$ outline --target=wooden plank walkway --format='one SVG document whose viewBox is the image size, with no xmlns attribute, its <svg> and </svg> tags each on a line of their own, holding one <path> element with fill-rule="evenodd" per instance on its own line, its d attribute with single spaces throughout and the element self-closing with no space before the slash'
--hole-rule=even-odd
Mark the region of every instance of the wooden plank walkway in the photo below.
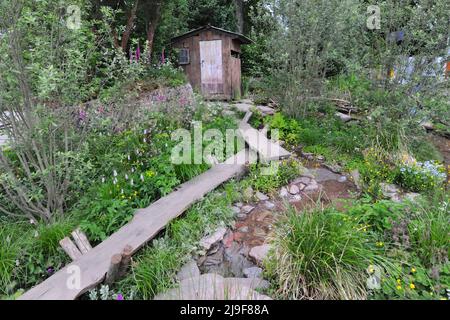
<svg viewBox="0 0 450 320">
<path fill-rule="evenodd" d="M 241 121 L 239 127 L 239 131 L 241 135 L 247 143 L 251 149 L 257 152 L 260 156 L 263 161 L 267 162 L 288 158 L 291 156 L 291 153 L 284 149 L 277 143 L 270 140 L 266 137 L 264 133 L 257 130 L 250 125 L 245 121 Z"/>
<path fill-rule="evenodd" d="M 19 299 L 24 300 L 70 300 L 74 299 L 103 282 L 111 261 L 112 256 L 122 252 L 127 245 L 131 246 L 133 253 L 154 237 L 172 220 L 180 215 L 189 208 L 192 204 L 201 199 L 209 192 L 216 188 L 224 182 L 244 172 L 246 161 L 255 156 L 252 151 L 246 149 L 241 151 L 223 163 L 215 166 L 206 172 L 179 186 L 177 190 L 155 202 L 147 208 L 137 210 L 133 220 L 113 234 L 107 239 L 38 285 L 23 294 Z M 79 286 L 73 287 L 76 282 L 71 282 L 78 270 L 80 278 Z"/>
</svg>

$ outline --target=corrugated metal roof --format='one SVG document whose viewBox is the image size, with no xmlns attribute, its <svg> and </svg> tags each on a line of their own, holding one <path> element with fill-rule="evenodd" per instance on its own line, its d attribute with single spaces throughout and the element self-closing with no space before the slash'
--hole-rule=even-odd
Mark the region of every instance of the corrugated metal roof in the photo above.
<svg viewBox="0 0 450 320">
<path fill-rule="evenodd" d="M 245 36 L 239 33 L 234 32 L 220 28 L 209 25 L 208 25 L 190 31 L 181 35 L 178 36 L 171 39 L 171 42 L 174 43 L 186 38 L 190 37 L 198 33 L 203 31 L 210 30 L 210 29 L 218 32 L 227 34 L 234 38 L 239 40 L 244 44 L 249 44 L 253 42 L 252 40 Z"/>
</svg>

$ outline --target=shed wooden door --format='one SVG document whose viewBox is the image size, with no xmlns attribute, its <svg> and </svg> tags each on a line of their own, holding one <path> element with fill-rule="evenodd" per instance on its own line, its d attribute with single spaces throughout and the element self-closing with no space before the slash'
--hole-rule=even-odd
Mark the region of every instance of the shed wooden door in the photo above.
<svg viewBox="0 0 450 320">
<path fill-rule="evenodd" d="M 223 94 L 224 92 L 223 74 L 222 53 L 222 40 L 214 40 L 210 41 L 200 41 L 200 52 L 201 74 L 201 83 L 202 93 L 206 95 Z"/>
</svg>

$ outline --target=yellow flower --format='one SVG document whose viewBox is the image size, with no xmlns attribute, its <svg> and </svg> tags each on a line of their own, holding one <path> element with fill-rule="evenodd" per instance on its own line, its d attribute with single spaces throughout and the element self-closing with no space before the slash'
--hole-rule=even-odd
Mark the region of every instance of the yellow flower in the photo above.
<svg viewBox="0 0 450 320">
<path fill-rule="evenodd" d="M 401 290 L 402 288 L 402 286 L 401 285 L 397 285 L 396 289 L 397 287 L 397 290 Z"/>
<path fill-rule="evenodd" d="M 411 283 L 410 286 L 411 289 L 415 289 L 415 287 L 414 283 Z"/>
<path fill-rule="evenodd" d="M 396 280 L 398 285 L 399 284 L 401 283 L 401 280 L 399 279 Z"/>
<path fill-rule="evenodd" d="M 146 172 L 146 176 L 150 178 L 154 176 L 155 176 L 155 172 L 151 170 L 147 170 Z"/>
<path fill-rule="evenodd" d="M 414 273 L 416 272 L 416 270 L 413 266 L 413 268 L 411 268 L 411 272 Z"/>
<path fill-rule="evenodd" d="M 385 246 L 384 245 L 384 243 L 382 242 L 376 242 L 376 246 L 381 247 Z"/>
</svg>

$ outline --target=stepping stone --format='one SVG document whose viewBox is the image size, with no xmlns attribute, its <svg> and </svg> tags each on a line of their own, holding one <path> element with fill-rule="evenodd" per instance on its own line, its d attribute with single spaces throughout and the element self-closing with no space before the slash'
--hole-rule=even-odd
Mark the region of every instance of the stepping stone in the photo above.
<svg viewBox="0 0 450 320">
<path fill-rule="evenodd" d="M 339 119 L 345 123 L 350 121 L 351 119 L 352 121 L 352 117 L 346 114 L 340 112 L 336 112 L 336 114 L 335 114 Z"/>
<path fill-rule="evenodd" d="M 298 194 L 296 195 L 294 195 L 293 198 L 292 198 L 288 201 L 291 203 L 297 203 L 301 201 L 302 199 L 302 197 Z"/>
<path fill-rule="evenodd" d="M 299 183 L 306 185 L 310 183 L 311 182 L 311 178 L 310 177 L 302 176 L 298 178 L 293 181 L 292 184 L 301 184 Z"/>
<path fill-rule="evenodd" d="M 232 208 L 233 212 L 237 214 L 240 213 L 240 208 L 235 206 L 232 206 Z"/>
<path fill-rule="evenodd" d="M 185 264 L 179 271 L 176 276 L 176 279 L 180 281 L 186 279 L 200 276 L 200 271 L 197 265 L 197 263 L 193 260 L 191 260 Z"/>
<path fill-rule="evenodd" d="M 266 244 L 263 245 L 254 247 L 250 250 L 249 255 L 250 257 L 254 259 L 257 264 L 261 264 L 266 257 L 270 249 L 270 245 Z"/>
<path fill-rule="evenodd" d="M 319 189 L 319 184 L 318 186 L 317 182 L 313 182 L 315 183 L 312 183 L 306 186 L 303 191 L 307 192 L 316 191 Z"/>
<path fill-rule="evenodd" d="M 341 183 L 343 183 L 347 181 L 347 177 L 346 176 L 343 176 L 339 177 L 337 181 Z"/>
<path fill-rule="evenodd" d="M 255 195 L 258 200 L 260 201 L 264 201 L 269 199 L 270 198 L 266 195 L 258 191 Z"/>
<path fill-rule="evenodd" d="M 211 235 L 203 238 L 203 239 L 200 240 L 200 244 L 203 249 L 208 250 L 210 249 L 212 245 L 222 240 L 225 235 L 227 231 L 228 230 L 224 227 L 220 227 Z"/>
<path fill-rule="evenodd" d="M 338 174 L 342 172 L 342 167 L 340 165 L 336 164 L 323 164 L 323 166 L 327 168 L 329 170 L 333 172 Z"/>
<path fill-rule="evenodd" d="M 254 106 L 253 103 L 248 103 L 244 102 L 246 103 L 238 103 L 234 104 L 234 107 L 241 112 L 245 113 L 251 111 L 251 110 Z"/>
<path fill-rule="evenodd" d="M 269 201 L 265 201 L 264 206 L 268 209 L 270 210 L 275 208 L 275 204 L 273 204 L 273 203 Z"/>
<path fill-rule="evenodd" d="M 289 193 L 293 195 L 295 195 L 299 193 L 300 191 L 299 187 L 297 185 L 293 184 L 289 187 Z"/>
<path fill-rule="evenodd" d="M 256 267 L 250 267 L 243 270 L 243 273 L 246 278 L 262 278 L 262 275 L 263 271 L 261 268 L 254 266 Z"/>
<path fill-rule="evenodd" d="M 246 205 L 242 207 L 241 210 L 242 213 L 247 214 L 251 212 L 255 207 L 250 205 Z"/>
<path fill-rule="evenodd" d="M 240 221 L 244 221 L 247 217 L 247 215 L 243 213 L 240 213 L 237 215 L 237 219 Z"/>
<path fill-rule="evenodd" d="M 280 189 L 279 196 L 283 198 L 283 197 L 287 197 L 289 193 L 287 189 L 284 187 L 283 187 Z"/>
<path fill-rule="evenodd" d="M 331 180 L 338 181 L 338 180 L 341 175 L 334 173 L 331 171 L 327 169 L 323 168 L 319 168 L 315 169 L 310 170 L 315 177 L 315 180 L 318 182 L 322 182 Z"/>
<path fill-rule="evenodd" d="M 154 300 L 240 300 L 270 300 L 271 298 L 254 291 L 257 289 L 263 289 L 267 288 L 269 284 L 267 281 L 256 278 L 225 278 L 217 274 L 209 273 L 198 277 L 186 279 L 181 282 L 179 288 L 172 289 L 155 296 Z"/>
</svg>

